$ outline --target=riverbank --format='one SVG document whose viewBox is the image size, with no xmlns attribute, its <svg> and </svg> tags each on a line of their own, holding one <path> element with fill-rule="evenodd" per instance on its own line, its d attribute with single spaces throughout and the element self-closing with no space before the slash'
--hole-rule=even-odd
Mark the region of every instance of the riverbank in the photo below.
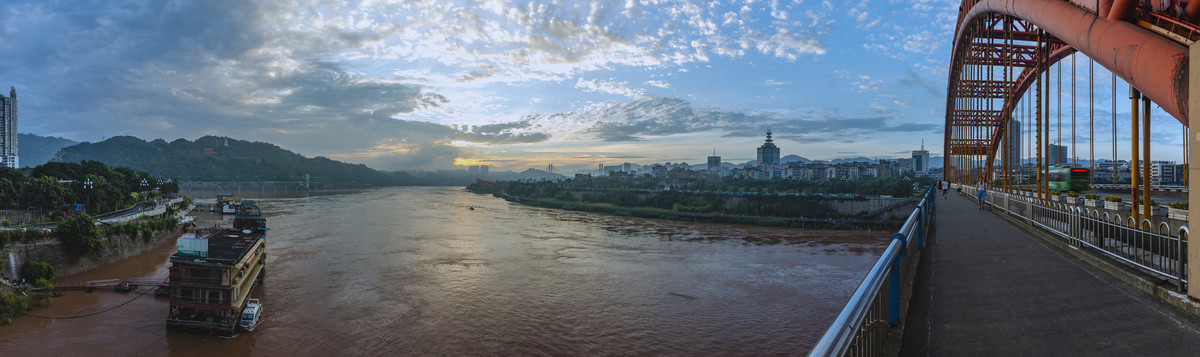
<svg viewBox="0 0 1200 357">
<path fill-rule="evenodd" d="M 541 207 L 624 216 L 665 219 L 698 222 L 713 222 L 756 225 L 760 226 L 820 229 L 853 230 L 897 229 L 904 222 L 899 220 L 875 220 L 844 218 L 817 218 L 766 216 L 743 215 L 669 210 L 645 207 L 627 207 L 614 205 L 538 199 L 515 196 L 504 193 L 496 196 L 512 202 Z"/>
<path fill-rule="evenodd" d="M 8 269 L 1 275 L 14 280 L 20 275 L 16 268 L 28 261 L 50 263 L 54 268 L 57 278 L 67 277 L 94 269 L 141 254 L 174 239 L 182 234 L 183 225 L 175 224 L 146 234 L 143 229 L 133 229 L 117 232 L 101 237 L 106 249 L 99 254 L 76 257 L 71 254 L 61 240 L 52 238 L 29 242 L 7 244 L 1 249 Z M 192 205 L 174 215 L 178 219 L 191 212 L 196 207 Z"/>
<path fill-rule="evenodd" d="M 98 238 L 105 249 L 95 254 L 76 255 L 68 245 L 58 238 L 48 238 L 4 245 L 0 252 L 4 265 L 0 275 L 5 278 L 0 286 L 0 323 L 9 324 L 11 318 L 50 301 L 52 297 L 62 294 L 57 292 L 45 290 L 50 282 L 36 286 L 18 284 L 23 273 L 19 269 L 27 263 L 43 263 L 52 268 L 53 283 L 58 284 L 74 276 L 127 260 L 172 242 L 183 233 L 185 225 L 178 223 L 181 218 L 189 214 L 196 206 L 188 205 L 168 214 L 168 210 L 140 221 L 133 221 L 106 226 L 106 234 Z"/>
</svg>

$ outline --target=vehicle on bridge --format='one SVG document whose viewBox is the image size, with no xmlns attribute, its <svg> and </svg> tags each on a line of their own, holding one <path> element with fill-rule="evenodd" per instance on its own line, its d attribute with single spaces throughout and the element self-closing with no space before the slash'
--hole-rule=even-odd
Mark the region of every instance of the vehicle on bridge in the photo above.
<svg viewBox="0 0 1200 357">
<path fill-rule="evenodd" d="M 1090 189 L 1090 169 L 1082 167 L 1076 167 L 1065 165 L 1050 166 L 1048 179 L 1049 183 L 1049 189 L 1059 191 L 1069 191 L 1078 192 L 1085 191 Z"/>
</svg>

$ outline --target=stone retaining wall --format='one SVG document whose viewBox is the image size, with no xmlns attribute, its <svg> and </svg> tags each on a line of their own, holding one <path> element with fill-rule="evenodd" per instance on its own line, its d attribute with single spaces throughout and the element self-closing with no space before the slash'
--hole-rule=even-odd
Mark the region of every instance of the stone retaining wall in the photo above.
<svg viewBox="0 0 1200 357">
<path fill-rule="evenodd" d="M 0 250 L 0 257 L 6 260 L 5 266 L 0 271 L 0 277 L 12 279 L 20 273 L 12 271 L 14 266 L 18 271 L 21 265 L 28 261 L 38 261 L 50 263 L 54 268 L 56 278 L 61 278 L 91 270 L 141 254 L 168 242 L 172 242 L 182 233 L 183 224 L 172 230 L 156 231 L 148 242 L 138 234 L 110 236 L 103 238 L 107 249 L 97 256 L 77 259 L 72 259 L 60 241 L 53 239 L 30 243 L 17 243 L 9 244 Z"/>
</svg>

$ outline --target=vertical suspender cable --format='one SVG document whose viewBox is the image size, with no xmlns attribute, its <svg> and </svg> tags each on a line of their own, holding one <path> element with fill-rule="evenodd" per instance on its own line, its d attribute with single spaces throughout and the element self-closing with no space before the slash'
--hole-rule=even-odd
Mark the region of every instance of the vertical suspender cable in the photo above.
<svg viewBox="0 0 1200 357">
<path fill-rule="evenodd" d="M 1148 219 L 1152 217 L 1152 205 L 1151 186 L 1152 182 L 1151 169 L 1151 151 L 1150 144 L 1151 128 L 1150 124 L 1151 120 L 1151 102 L 1149 97 L 1142 95 L 1142 102 L 1143 109 L 1142 122 L 1142 143 L 1143 157 L 1141 169 L 1142 171 L 1142 194 L 1143 200 L 1142 211 L 1143 217 Z M 1142 226 L 1139 219 L 1139 228 L 1148 230 L 1151 228 Z"/>
<path fill-rule="evenodd" d="M 1044 60 L 1046 65 L 1045 78 L 1044 100 L 1045 104 L 1044 109 L 1045 113 L 1044 118 L 1044 142 L 1046 145 L 1045 155 L 1043 155 L 1043 178 L 1046 180 L 1042 183 L 1044 194 L 1044 200 L 1049 200 L 1049 175 L 1050 157 L 1049 153 L 1050 137 L 1050 126 L 1051 122 L 1050 118 L 1051 104 L 1051 73 L 1049 33 L 1043 32 L 1046 36 L 1046 41 L 1044 55 Z"/>
<path fill-rule="evenodd" d="M 1089 184 L 1094 184 L 1095 169 L 1094 144 L 1095 139 L 1094 134 L 1094 89 L 1094 78 L 1093 76 L 1094 60 L 1089 58 L 1089 81 L 1088 83 L 1089 99 L 1089 168 L 1090 166 Z"/>
<path fill-rule="evenodd" d="M 1131 176 L 1130 186 L 1131 188 L 1132 214 L 1134 223 L 1132 227 L 1137 228 L 1141 217 L 1138 206 L 1139 202 L 1139 187 L 1140 179 L 1145 179 L 1139 177 L 1140 164 L 1139 149 L 1138 143 L 1139 137 L 1139 129 L 1138 125 L 1139 113 L 1139 100 L 1141 96 L 1141 92 L 1130 84 L 1129 97 L 1131 101 Z"/>
<path fill-rule="evenodd" d="M 1078 157 L 1077 157 L 1075 136 L 1076 136 L 1076 87 L 1076 72 L 1075 53 L 1072 53 L 1070 57 L 1071 65 L 1071 92 L 1070 99 L 1072 102 L 1070 106 L 1071 108 L 1071 166 L 1077 166 Z"/>
<path fill-rule="evenodd" d="M 1042 36 L 1040 28 L 1036 31 L 1036 51 L 1034 64 L 1036 69 L 1033 73 L 1035 76 L 1033 83 L 1035 90 L 1033 96 L 1034 101 L 1031 113 L 1036 127 L 1036 135 L 1033 139 L 1034 143 L 1031 147 L 1032 151 L 1032 157 L 1036 160 L 1035 169 L 1036 171 L 1032 181 L 1035 189 L 1035 197 L 1041 199 L 1041 162 L 1042 125 L 1041 101 L 1042 77 L 1041 73 L 1042 67 Z"/>
</svg>

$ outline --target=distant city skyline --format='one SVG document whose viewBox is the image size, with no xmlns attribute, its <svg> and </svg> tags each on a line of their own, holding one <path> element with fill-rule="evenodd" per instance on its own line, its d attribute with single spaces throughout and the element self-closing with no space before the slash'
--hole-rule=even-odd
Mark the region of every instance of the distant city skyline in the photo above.
<svg viewBox="0 0 1200 357">
<path fill-rule="evenodd" d="M 951 39 L 959 1 L 857 3 L 748 1 L 697 3 L 682 1 L 556 2 L 451 2 L 249 1 L 229 3 L 128 0 L 89 4 L 14 0 L 1 5 L 0 78 L 22 93 L 22 132 L 91 142 L 122 134 L 169 140 L 214 135 L 274 143 L 307 156 L 323 156 L 385 170 L 411 169 L 434 170 L 487 164 L 500 171 L 545 168 L 548 161 L 563 169 L 594 167 L 597 162 L 703 161 L 716 143 L 726 161 L 755 160 L 754 152 L 733 149 L 757 147 L 765 130 L 774 129 L 776 143 L 788 153 L 824 160 L 851 157 L 905 157 L 922 138 L 932 154 L 942 153 L 946 81 Z M 1108 134 L 1108 72 L 1097 66 L 1096 111 L 1098 133 Z M 1154 131 L 1153 150 L 1169 161 L 1181 156 L 1178 127 Z M 1109 155 L 1108 135 L 1097 135 L 1097 158 Z M 1079 55 L 1077 77 L 1086 80 L 1087 60 Z M 1117 117 L 1128 118 L 1128 108 L 1119 106 Z M 1155 120 L 1171 120 L 1156 107 Z M 1121 104 L 1127 86 L 1117 85 Z"/>
</svg>

